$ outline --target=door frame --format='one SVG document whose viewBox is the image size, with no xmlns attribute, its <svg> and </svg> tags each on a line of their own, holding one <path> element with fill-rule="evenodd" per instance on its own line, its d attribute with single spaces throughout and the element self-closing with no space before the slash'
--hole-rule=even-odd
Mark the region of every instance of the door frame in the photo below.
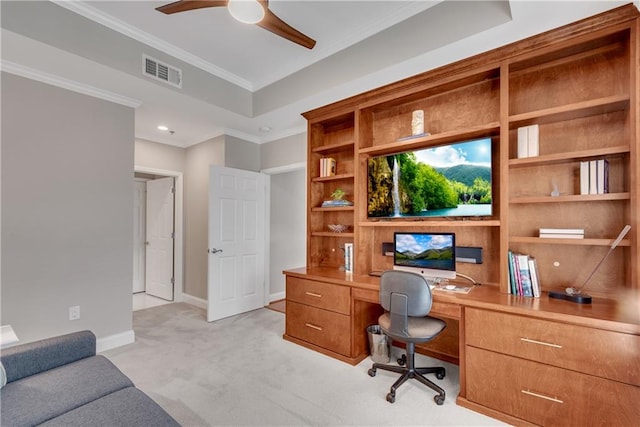
<svg viewBox="0 0 640 427">
<path fill-rule="evenodd" d="M 183 189 L 183 172 L 159 169 L 136 165 L 134 165 L 134 172 L 151 174 L 169 177 L 174 177 L 175 183 L 175 192 L 174 207 L 175 211 L 174 222 L 174 230 L 175 234 L 174 245 L 174 296 L 173 302 L 183 302 L 183 283 L 184 271 L 183 252 L 184 248 L 183 225 L 184 196 Z"/>
</svg>

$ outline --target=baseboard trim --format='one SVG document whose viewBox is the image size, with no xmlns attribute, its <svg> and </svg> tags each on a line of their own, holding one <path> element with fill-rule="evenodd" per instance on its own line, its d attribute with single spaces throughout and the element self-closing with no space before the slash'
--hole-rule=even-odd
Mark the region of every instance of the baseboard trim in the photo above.
<svg viewBox="0 0 640 427">
<path fill-rule="evenodd" d="M 96 352 L 99 353 L 135 342 L 135 333 L 132 329 L 128 331 L 96 339 Z"/>
<path fill-rule="evenodd" d="M 188 294 L 183 293 L 182 296 L 182 302 L 184 302 L 194 306 L 202 309 L 207 310 L 208 307 L 207 300 L 202 299 Z"/>
<path fill-rule="evenodd" d="M 282 300 L 286 298 L 286 295 L 284 291 L 282 292 L 274 293 L 269 295 L 269 301 L 270 303 L 276 301 Z"/>
</svg>

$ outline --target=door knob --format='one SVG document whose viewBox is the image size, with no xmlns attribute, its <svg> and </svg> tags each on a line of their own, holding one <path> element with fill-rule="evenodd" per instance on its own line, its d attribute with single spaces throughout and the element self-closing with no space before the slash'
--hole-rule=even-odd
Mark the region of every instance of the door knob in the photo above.
<svg viewBox="0 0 640 427">
<path fill-rule="evenodd" d="M 223 250 L 222 249 L 210 248 L 212 249 L 208 249 L 208 252 L 214 254 L 223 252 Z"/>
</svg>

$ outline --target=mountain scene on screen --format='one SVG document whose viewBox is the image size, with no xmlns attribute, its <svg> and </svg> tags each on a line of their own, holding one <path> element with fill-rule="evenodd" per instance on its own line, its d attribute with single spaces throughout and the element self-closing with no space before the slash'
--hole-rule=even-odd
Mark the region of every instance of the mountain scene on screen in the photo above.
<svg viewBox="0 0 640 427">
<path fill-rule="evenodd" d="M 447 216 L 476 216 L 491 215 L 492 209 L 491 164 L 491 140 L 487 138 L 468 142 L 447 145 L 433 148 L 371 158 L 368 162 L 368 217 Z"/>
<path fill-rule="evenodd" d="M 404 260 L 414 260 L 418 259 L 429 260 L 451 260 L 453 256 L 452 250 L 451 246 L 447 248 L 437 249 L 428 249 L 419 253 L 416 253 L 409 250 L 405 251 L 397 251 L 396 258 L 397 261 Z"/>
</svg>

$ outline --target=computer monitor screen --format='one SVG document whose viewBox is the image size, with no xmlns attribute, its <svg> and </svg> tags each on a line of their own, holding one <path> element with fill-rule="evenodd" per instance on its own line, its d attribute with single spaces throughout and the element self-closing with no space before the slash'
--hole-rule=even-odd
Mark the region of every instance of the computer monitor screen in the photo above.
<svg viewBox="0 0 640 427">
<path fill-rule="evenodd" d="M 443 278 L 456 279 L 455 262 L 455 233 L 395 232 L 394 237 L 394 269 L 414 272 L 431 279 Z"/>
</svg>

